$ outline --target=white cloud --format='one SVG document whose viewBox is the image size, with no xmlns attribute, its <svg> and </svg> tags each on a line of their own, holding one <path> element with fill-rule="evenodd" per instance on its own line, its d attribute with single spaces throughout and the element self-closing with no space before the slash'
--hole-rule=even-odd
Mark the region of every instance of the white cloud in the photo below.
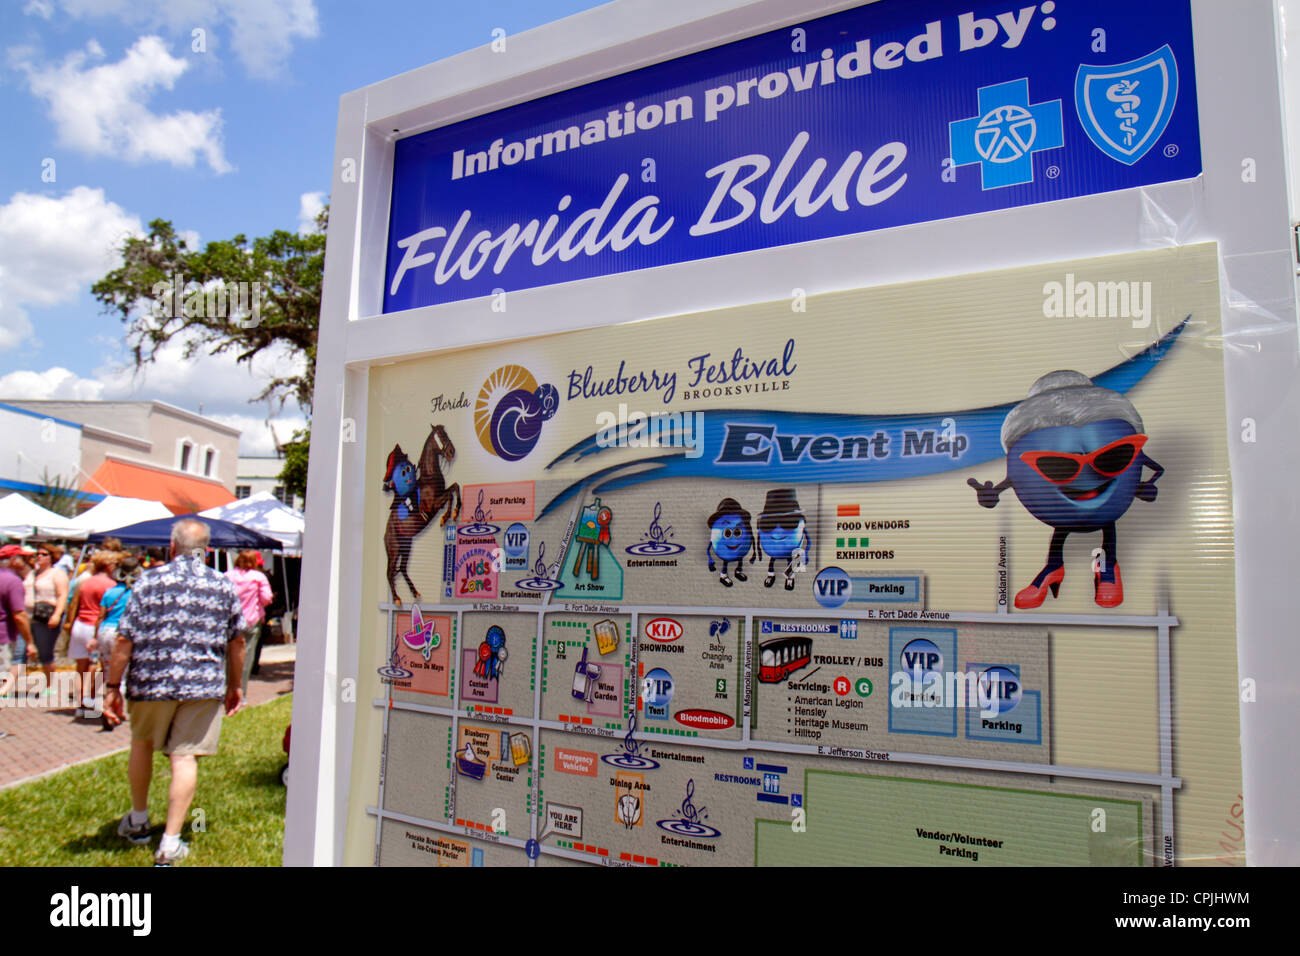
<svg viewBox="0 0 1300 956">
<path fill-rule="evenodd" d="M 53 7 L 50 0 L 31 0 L 23 7 L 23 14 L 31 16 L 37 16 L 43 19 L 47 20 L 51 19 L 53 12 Z"/>
<path fill-rule="evenodd" d="M 122 363 L 106 365 L 87 378 L 59 366 L 42 371 L 18 370 L 0 377 L 0 399 L 139 400 L 161 400 L 195 412 L 202 406 L 204 415 L 243 428 L 247 425 L 248 435 L 242 440 L 270 455 L 272 441 L 261 416 L 250 412 L 249 400 L 274 376 L 297 374 L 303 367 L 303 359 L 295 359 L 282 347 L 267 348 L 249 363 L 237 363 L 233 352 L 214 356 L 201 352 L 186 360 L 181 344 L 168 344 L 155 361 L 138 372 Z M 306 420 L 292 403 L 276 414 L 277 432 L 284 441 Z"/>
<path fill-rule="evenodd" d="M 33 329 L 25 307 L 44 307 L 74 301 L 90 282 L 107 273 L 119 261 L 118 250 L 127 236 L 144 236 L 141 221 L 106 199 L 102 190 L 81 186 L 58 198 L 18 193 L 0 208 L 0 349 L 12 348 L 37 331 L 48 340 L 57 342 L 56 329 Z M 183 342 L 170 343 L 159 352 L 157 360 L 136 371 L 122 341 L 115 337 L 94 337 L 109 350 L 104 365 L 87 377 L 59 365 L 40 370 L 16 370 L 0 377 L 0 399 L 141 400 L 157 399 L 212 416 L 247 429 L 245 440 L 254 453 L 271 454 L 273 442 L 261 416 L 250 414 L 249 401 L 273 379 L 299 375 L 306 365 L 283 345 L 265 349 L 249 363 L 239 363 L 233 350 L 213 356 L 201 348 L 187 359 Z M 277 431 L 283 441 L 305 422 L 295 403 L 276 413 Z"/>
<path fill-rule="evenodd" d="M 300 235 L 307 235 L 318 231 L 315 220 L 325 206 L 326 192 L 308 192 L 300 195 L 299 226 L 298 231 Z"/>
<path fill-rule="evenodd" d="M 171 56 L 164 41 L 155 35 L 140 37 L 119 62 L 89 65 L 104 58 L 104 52 L 93 39 L 84 50 L 71 53 L 60 63 L 46 66 L 37 65 L 34 52 L 26 47 L 9 51 L 11 62 L 25 74 L 32 93 L 47 103 L 61 144 L 89 154 L 120 157 L 132 162 L 161 161 L 191 168 L 201 157 L 218 175 L 232 170 L 223 152 L 221 110 L 198 113 L 186 109 L 165 114 L 154 113 L 145 104 L 159 90 L 171 90 L 179 77 L 190 67 L 185 59 Z"/>
<path fill-rule="evenodd" d="M 24 370 L 12 372 L 0 378 L 0 395 L 13 399 L 41 400 L 45 399 L 86 400 L 98 400 L 102 398 L 104 387 L 102 382 L 82 378 L 64 367 L 53 367 L 43 372 Z"/>
<path fill-rule="evenodd" d="M 204 415 L 216 421 L 240 430 L 240 455 L 273 456 L 276 452 L 276 440 L 288 441 L 296 430 L 306 427 L 306 417 L 299 412 L 286 411 L 272 416 L 213 410 L 240 404 L 240 399 L 256 393 L 244 384 L 245 390 L 236 397 L 217 389 L 191 389 L 184 395 L 177 395 L 174 390 L 156 387 L 150 375 L 146 374 L 137 379 L 119 372 L 106 371 L 93 378 L 84 378 L 65 368 L 54 367 L 42 372 L 24 370 L 12 372 L 0 378 L 0 401 L 17 399 L 34 400 L 58 399 L 79 401 L 146 400 L 158 399 L 197 412 L 201 403 Z M 209 359 L 191 364 L 189 380 L 196 385 L 205 381 L 212 367 Z"/>
<path fill-rule="evenodd" d="M 320 33 L 315 0 L 59 0 L 63 10 L 75 18 L 109 17 L 148 29 L 165 29 L 190 41 L 193 29 L 205 29 L 209 35 L 207 46 L 212 47 L 211 32 L 217 28 L 228 28 L 229 46 L 249 74 L 261 78 L 271 78 L 278 74 L 292 52 L 295 40 L 315 38 Z"/>
<path fill-rule="evenodd" d="M 283 442 L 288 441 L 296 430 L 306 427 L 306 419 L 302 416 L 280 416 L 268 419 L 252 415 L 214 414 L 210 417 L 223 424 L 240 429 L 240 455 L 270 457 L 276 454 L 276 440 Z"/>
<path fill-rule="evenodd" d="M 201 402 L 209 412 L 247 410 L 247 400 L 257 393 L 271 378 L 301 373 L 305 360 L 292 356 L 285 346 L 273 346 L 263 350 L 249 363 L 237 363 L 235 350 L 212 356 L 201 350 L 186 360 L 182 344 L 170 343 L 160 351 L 156 360 L 139 371 L 119 365 L 97 370 L 96 377 L 106 383 L 106 398 L 156 398 L 193 409 Z"/>
<path fill-rule="evenodd" d="M 143 235 L 141 221 L 106 199 L 103 190 L 78 186 L 60 198 L 17 192 L 0 210 L 0 351 L 14 347 L 33 333 L 26 307 L 46 307 L 74 301 L 87 284 L 103 276 L 117 262 L 117 250 L 128 236 Z"/>
</svg>

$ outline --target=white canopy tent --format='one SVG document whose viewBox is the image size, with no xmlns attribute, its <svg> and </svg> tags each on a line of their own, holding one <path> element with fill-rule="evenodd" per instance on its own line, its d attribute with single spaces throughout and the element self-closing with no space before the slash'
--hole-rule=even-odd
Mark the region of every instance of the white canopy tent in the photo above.
<svg viewBox="0 0 1300 956">
<path fill-rule="evenodd" d="M 15 492 L 0 499 L 0 533 L 13 537 L 23 538 L 38 533 L 46 533 L 56 536 L 79 537 L 85 534 L 79 521 L 66 518 L 36 504 Z"/>
<path fill-rule="evenodd" d="M 228 521 L 259 532 L 280 541 L 284 550 L 271 558 L 273 562 L 278 561 L 280 566 L 280 580 L 285 588 L 286 612 L 283 622 L 286 632 L 291 635 L 295 632 L 296 595 L 290 585 L 290 570 L 289 559 L 300 559 L 302 555 L 302 538 L 305 521 L 303 514 L 285 505 L 268 492 L 260 492 L 246 498 L 200 512 L 198 516 Z"/>
<path fill-rule="evenodd" d="M 136 498 L 115 496 L 110 495 L 90 509 L 73 519 L 79 529 L 83 530 L 85 534 L 92 534 L 132 525 L 144 521 L 171 517 L 173 512 L 160 502 Z"/>
<path fill-rule="evenodd" d="M 283 544 L 286 556 L 301 556 L 304 515 L 285 505 L 268 492 L 261 492 L 222 506 L 208 509 L 199 513 L 200 517 L 207 517 L 231 522 L 275 538 Z"/>
</svg>

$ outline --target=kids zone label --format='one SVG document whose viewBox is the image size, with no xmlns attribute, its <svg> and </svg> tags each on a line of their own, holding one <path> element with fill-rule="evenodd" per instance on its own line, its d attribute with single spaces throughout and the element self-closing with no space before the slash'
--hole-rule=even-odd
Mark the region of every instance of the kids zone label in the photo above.
<svg viewBox="0 0 1300 956">
<path fill-rule="evenodd" d="M 685 261 L 1195 177 L 1202 171 L 1189 0 L 1149 0 L 1138 7 L 1123 0 L 972 5 L 954 0 L 883 0 L 627 73 L 399 140 L 395 150 L 385 277 L 385 312 Z M 507 405 L 512 430 L 532 406 L 523 398 Z M 508 456 L 525 446 L 512 431 L 500 447 Z"/>
<path fill-rule="evenodd" d="M 454 551 L 454 562 L 450 597 L 483 600 L 497 599 L 498 595 L 498 577 L 502 553 L 495 536 L 458 535 Z"/>
</svg>

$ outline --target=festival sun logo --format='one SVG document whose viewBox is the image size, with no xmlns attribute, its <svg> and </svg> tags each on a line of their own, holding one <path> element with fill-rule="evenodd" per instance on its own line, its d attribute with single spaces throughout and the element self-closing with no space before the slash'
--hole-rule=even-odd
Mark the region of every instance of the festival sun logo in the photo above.
<svg viewBox="0 0 1300 956">
<path fill-rule="evenodd" d="M 536 446 L 544 423 L 554 417 L 559 405 L 559 391 L 549 383 L 539 385 L 530 371 L 520 365 L 508 364 L 497 369 L 490 374 L 479 391 L 474 409 L 474 424 L 479 441 L 489 453 L 508 461 L 520 461 Z"/>
</svg>

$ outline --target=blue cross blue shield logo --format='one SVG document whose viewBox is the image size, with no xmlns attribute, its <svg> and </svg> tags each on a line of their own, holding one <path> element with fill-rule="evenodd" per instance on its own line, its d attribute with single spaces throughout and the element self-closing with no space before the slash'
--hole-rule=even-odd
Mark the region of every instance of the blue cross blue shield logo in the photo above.
<svg viewBox="0 0 1300 956">
<path fill-rule="evenodd" d="M 981 169 L 981 182 L 984 190 L 1033 182 L 1033 153 L 1064 146 L 1062 108 L 1060 99 L 1030 105 L 1027 77 L 1016 80 L 980 88 L 978 92 L 978 116 L 950 122 L 950 154 L 955 167 L 979 162 Z"/>
<path fill-rule="evenodd" d="M 1157 143 L 1172 117 L 1178 94 L 1178 70 L 1172 49 L 1167 45 L 1138 59 L 1107 66 L 1080 65 L 1076 75 L 1075 99 L 1078 116 L 1087 135 L 1100 150 L 1115 160 L 1128 165 L 1134 165 Z"/>
</svg>

